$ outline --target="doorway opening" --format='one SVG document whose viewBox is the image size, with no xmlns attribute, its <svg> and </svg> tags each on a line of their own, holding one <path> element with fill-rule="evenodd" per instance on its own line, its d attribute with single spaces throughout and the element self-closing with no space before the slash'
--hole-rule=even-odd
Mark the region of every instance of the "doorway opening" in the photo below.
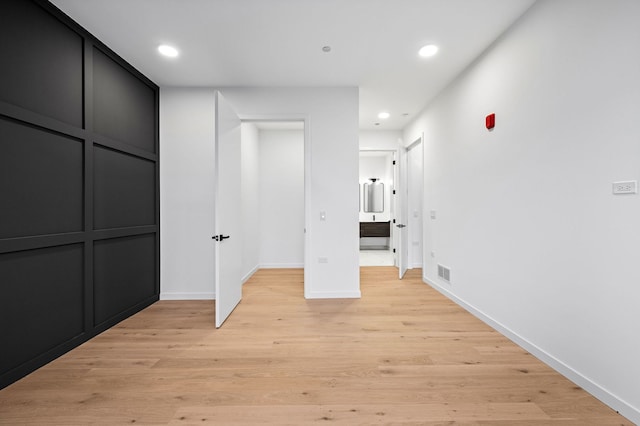
<svg viewBox="0 0 640 426">
<path fill-rule="evenodd" d="M 395 261 L 393 239 L 393 227 L 394 209 L 393 194 L 395 190 L 394 162 L 396 153 L 390 150 L 361 150 L 359 164 L 359 183 L 360 259 L 360 266 L 395 266 Z"/>
<path fill-rule="evenodd" d="M 304 269 L 306 256 L 306 206 L 307 202 L 306 177 L 306 157 L 305 140 L 307 139 L 304 120 L 245 118 L 241 118 L 241 185 L 243 236 L 242 263 L 242 282 L 246 282 L 258 269 Z"/>
<path fill-rule="evenodd" d="M 396 262 L 400 280 L 408 269 L 422 268 L 423 260 L 423 191 L 424 174 L 423 169 L 423 143 L 424 135 L 400 150 L 398 165 L 396 172 L 398 187 L 395 198 L 396 214 L 395 232 Z"/>
</svg>

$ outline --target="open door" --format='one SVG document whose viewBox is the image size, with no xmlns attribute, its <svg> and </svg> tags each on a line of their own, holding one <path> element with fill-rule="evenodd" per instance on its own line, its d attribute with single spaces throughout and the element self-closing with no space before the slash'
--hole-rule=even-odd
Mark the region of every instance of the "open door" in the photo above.
<svg viewBox="0 0 640 426">
<path fill-rule="evenodd" d="M 241 267 L 242 246 L 241 223 L 240 149 L 241 145 L 240 119 L 233 109 L 220 93 L 216 91 L 215 100 L 215 168 L 214 210 L 214 226 L 215 234 L 213 238 L 216 244 L 214 265 L 215 271 L 215 314 L 216 328 L 220 327 L 238 304 L 242 298 Z"/>
<path fill-rule="evenodd" d="M 407 156 L 406 149 L 401 148 L 396 170 L 397 174 L 398 188 L 396 200 L 396 230 L 398 237 L 397 241 L 398 243 L 397 264 L 399 272 L 399 278 L 402 279 L 408 268 L 409 257 L 408 232 L 407 226 L 408 220 L 408 193 Z"/>
</svg>

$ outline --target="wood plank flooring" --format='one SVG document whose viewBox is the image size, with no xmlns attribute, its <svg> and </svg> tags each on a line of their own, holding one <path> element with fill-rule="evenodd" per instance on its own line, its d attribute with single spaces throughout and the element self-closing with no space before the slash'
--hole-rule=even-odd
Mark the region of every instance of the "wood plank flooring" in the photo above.
<svg viewBox="0 0 640 426">
<path fill-rule="evenodd" d="M 224 425 L 259 424 L 290 425 L 314 424 L 475 425 L 629 425 L 633 424 L 420 281 L 421 270 L 411 270 L 401 282 L 394 267 L 361 268 L 361 300 L 304 300 L 302 270 L 261 270 L 244 285 L 243 300 L 220 330 L 214 328 L 214 306 L 212 301 L 160 301 L 18 382 L 0 391 L 0 425 L 168 424 L 173 425 L 216 424 Z"/>
</svg>

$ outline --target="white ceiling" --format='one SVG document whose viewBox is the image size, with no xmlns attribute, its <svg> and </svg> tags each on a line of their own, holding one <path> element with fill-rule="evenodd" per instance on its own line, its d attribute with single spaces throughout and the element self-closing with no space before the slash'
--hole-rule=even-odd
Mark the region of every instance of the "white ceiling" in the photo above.
<svg viewBox="0 0 640 426">
<path fill-rule="evenodd" d="M 160 86 L 358 86 L 360 90 L 360 129 L 401 129 L 436 95 L 533 4 L 535 0 L 126 0 L 52 0 L 50 1 Z M 172 44 L 180 50 L 179 58 L 170 59 L 159 56 L 155 48 L 162 43 Z M 418 57 L 417 52 L 421 46 L 433 43 L 441 48 L 435 57 L 427 59 Z M 377 113 L 384 110 L 392 114 L 388 120 L 378 120 Z M 325 54 L 321 48 L 328 45 L 333 49 Z"/>
</svg>

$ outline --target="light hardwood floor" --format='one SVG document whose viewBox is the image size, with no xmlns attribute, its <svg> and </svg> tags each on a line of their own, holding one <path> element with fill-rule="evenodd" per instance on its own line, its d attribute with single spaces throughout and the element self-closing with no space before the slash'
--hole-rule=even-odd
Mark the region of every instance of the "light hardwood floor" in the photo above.
<svg viewBox="0 0 640 426">
<path fill-rule="evenodd" d="M 0 391 L 0 424 L 70 425 L 99 424 L 250 424 L 299 425 L 303 424 L 506 425 L 624 425 L 633 424 L 420 281 L 420 270 L 411 270 L 403 281 L 397 279 L 394 267 L 361 268 L 362 298 L 357 300 L 303 300 L 302 270 L 261 270 L 244 286 L 244 299 L 220 330 L 214 328 L 214 310 L 212 301 L 160 301 L 20 381 Z"/>
</svg>

